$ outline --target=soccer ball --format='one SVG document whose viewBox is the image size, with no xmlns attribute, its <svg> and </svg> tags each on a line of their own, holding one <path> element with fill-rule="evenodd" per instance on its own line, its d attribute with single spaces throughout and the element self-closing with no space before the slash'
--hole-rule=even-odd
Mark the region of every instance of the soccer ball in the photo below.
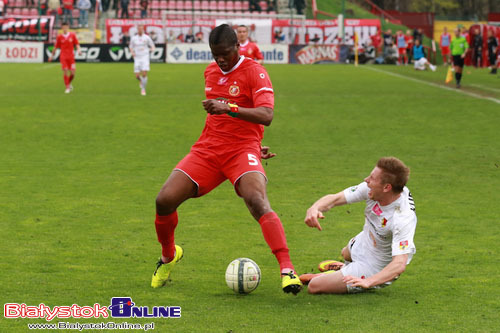
<svg viewBox="0 0 500 333">
<path fill-rule="evenodd" d="M 235 292 L 241 294 L 247 294 L 251 292 L 257 288 L 260 282 L 261 274 L 259 266 L 252 260 L 247 258 L 239 258 L 232 261 L 227 267 L 225 277 L 227 285 L 231 289 Z"/>
</svg>

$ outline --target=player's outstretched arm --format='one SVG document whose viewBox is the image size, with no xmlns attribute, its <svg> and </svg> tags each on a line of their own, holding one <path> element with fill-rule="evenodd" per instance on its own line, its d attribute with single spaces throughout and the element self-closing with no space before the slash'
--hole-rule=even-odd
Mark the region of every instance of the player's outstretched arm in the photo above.
<svg viewBox="0 0 500 333">
<path fill-rule="evenodd" d="M 358 277 L 350 276 L 344 276 L 343 281 L 347 284 L 349 284 L 355 287 L 370 288 L 393 280 L 403 273 L 405 269 L 408 258 L 408 254 L 404 254 L 400 255 L 394 256 L 392 260 L 383 270 L 376 274 L 366 279 L 362 279 Z"/>
<path fill-rule="evenodd" d="M 246 108 L 240 107 L 236 105 L 231 104 L 227 104 L 219 100 L 211 99 L 201 101 L 203 106 L 207 113 L 214 115 L 228 114 L 234 117 L 254 123 L 263 125 L 268 126 L 271 124 L 273 117 L 273 109 L 266 107 Z"/>
<path fill-rule="evenodd" d="M 347 203 L 345 196 L 343 191 L 334 194 L 330 194 L 323 197 L 318 200 L 307 210 L 305 220 L 305 222 L 309 227 L 318 228 L 321 232 L 322 228 L 318 219 L 324 219 L 323 212 L 329 211 L 332 207 L 343 205 Z"/>
</svg>

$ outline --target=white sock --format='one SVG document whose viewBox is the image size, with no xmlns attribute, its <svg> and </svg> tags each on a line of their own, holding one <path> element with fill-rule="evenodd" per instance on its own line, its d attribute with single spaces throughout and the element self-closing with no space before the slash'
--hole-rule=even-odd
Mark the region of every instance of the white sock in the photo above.
<svg viewBox="0 0 500 333">
<path fill-rule="evenodd" d="M 142 88 L 145 89 L 146 89 L 147 83 L 148 79 L 147 81 L 147 75 L 146 77 L 142 77 L 141 75 L 141 80 Z"/>
</svg>

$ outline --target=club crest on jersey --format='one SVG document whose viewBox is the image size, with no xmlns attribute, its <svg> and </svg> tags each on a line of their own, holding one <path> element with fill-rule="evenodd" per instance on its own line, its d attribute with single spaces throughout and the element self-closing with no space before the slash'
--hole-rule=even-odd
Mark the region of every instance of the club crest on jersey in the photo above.
<svg viewBox="0 0 500 333">
<path fill-rule="evenodd" d="M 240 92 L 240 90 L 239 86 L 235 85 L 231 85 L 229 88 L 229 94 L 232 96 L 238 96 Z"/>
<path fill-rule="evenodd" d="M 399 246 L 401 250 L 405 250 L 408 246 L 408 242 L 407 240 L 405 241 L 401 241 L 399 244 Z"/>
<path fill-rule="evenodd" d="M 387 219 L 385 218 L 383 218 L 381 222 L 381 225 L 382 227 L 386 227 L 387 223 Z"/>
<path fill-rule="evenodd" d="M 221 77 L 218 82 L 217 84 L 223 86 L 221 85 L 225 85 L 228 80 L 228 77 Z"/>
</svg>

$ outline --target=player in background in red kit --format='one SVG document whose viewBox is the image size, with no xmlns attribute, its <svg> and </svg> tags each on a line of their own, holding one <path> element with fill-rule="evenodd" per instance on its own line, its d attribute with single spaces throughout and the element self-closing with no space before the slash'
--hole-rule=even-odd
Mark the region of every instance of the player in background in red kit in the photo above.
<svg viewBox="0 0 500 333">
<path fill-rule="evenodd" d="M 406 54 L 407 56 L 407 60 L 406 64 L 408 64 L 411 60 L 413 57 L 413 50 L 414 42 L 413 38 L 412 31 L 408 29 L 406 32 L 405 36 L 407 44 Z"/>
<path fill-rule="evenodd" d="M 261 143 L 265 126 L 269 126 L 273 120 L 274 94 L 271 82 L 265 69 L 254 60 L 239 55 L 239 44 L 234 30 L 226 23 L 213 29 L 209 37 L 209 45 L 215 60 L 205 69 L 205 87 L 206 99 L 201 103 L 207 113 L 205 126 L 198 141 L 193 145 L 190 152 L 178 163 L 161 189 L 156 200 L 156 217 L 155 224 L 157 236 L 162 248 L 161 257 L 152 278 L 152 287 L 157 288 L 165 285 L 174 266 L 183 257 L 183 249 L 174 242 L 174 231 L 178 223 L 177 207 L 188 199 L 205 195 L 227 179 L 233 184 L 236 194 L 242 198 L 251 214 L 260 225 L 264 238 L 280 265 L 283 292 L 297 294 L 303 286 L 294 270 L 290 257 L 284 230 L 279 217 L 272 209 L 267 196 L 266 189 L 267 179 L 261 161 L 274 156 Z"/>
<path fill-rule="evenodd" d="M 402 30 L 398 30 L 395 38 L 398 50 L 398 64 L 402 65 L 403 64 L 407 65 L 408 61 L 406 50 L 407 48 L 407 39 Z"/>
<path fill-rule="evenodd" d="M 69 31 L 69 22 L 63 22 L 62 27 L 63 33 L 58 35 L 57 38 L 56 43 L 48 60 L 50 62 L 51 62 L 55 54 L 57 48 L 61 49 L 60 56 L 60 62 L 62 67 L 63 73 L 63 77 L 66 89 L 65 88 L 65 93 L 69 93 L 74 89 L 71 83 L 74 78 L 75 74 L 76 66 L 75 62 L 74 49 L 76 47 L 78 54 L 81 55 L 80 45 L 76 36 L 75 33 Z"/>
<path fill-rule="evenodd" d="M 239 45 L 240 45 L 239 50 L 239 54 L 252 59 L 256 61 L 262 65 L 264 60 L 264 58 L 260 50 L 256 44 L 250 41 L 248 37 L 249 35 L 249 28 L 244 25 L 240 25 L 237 29 L 237 37 Z"/>
<path fill-rule="evenodd" d="M 450 47 L 452 36 L 448 33 L 447 28 L 447 27 L 443 27 L 443 32 L 440 37 L 440 46 L 444 64 L 447 65 L 447 64 L 451 64 L 451 61 L 450 54 L 451 56 Z"/>
</svg>

